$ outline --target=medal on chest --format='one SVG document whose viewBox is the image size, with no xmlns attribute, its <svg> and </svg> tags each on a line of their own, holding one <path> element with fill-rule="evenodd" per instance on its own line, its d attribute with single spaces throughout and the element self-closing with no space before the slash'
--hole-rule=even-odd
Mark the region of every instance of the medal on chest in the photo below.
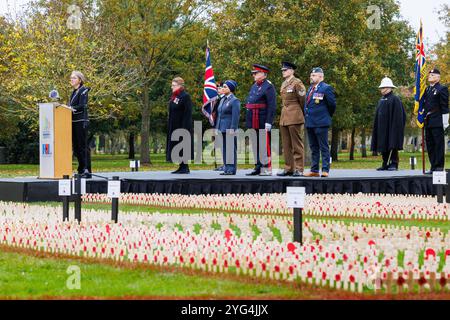
<svg viewBox="0 0 450 320">
<path fill-rule="evenodd" d="M 324 98 L 324 94 L 322 93 L 315 93 L 313 96 L 314 101 L 315 99 L 315 104 L 319 104 Z"/>
<path fill-rule="evenodd" d="M 179 98 L 175 98 L 173 102 L 178 105 L 180 101 L 180 99 Z"/>
</svg>

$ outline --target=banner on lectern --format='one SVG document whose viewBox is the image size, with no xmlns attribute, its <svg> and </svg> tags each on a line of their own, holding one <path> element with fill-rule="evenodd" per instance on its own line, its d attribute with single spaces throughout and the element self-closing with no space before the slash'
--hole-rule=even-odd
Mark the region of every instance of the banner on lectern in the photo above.
<svg viewBox="0 0 450 320">
<path fill-rule="evenodd" d="M 39 116 L 40 138 L 40 177 L 47 178 L 54 177 L 54 137 L 54 103 L 40 103 L 39 106 L 40 113 Z"/>
</svg>

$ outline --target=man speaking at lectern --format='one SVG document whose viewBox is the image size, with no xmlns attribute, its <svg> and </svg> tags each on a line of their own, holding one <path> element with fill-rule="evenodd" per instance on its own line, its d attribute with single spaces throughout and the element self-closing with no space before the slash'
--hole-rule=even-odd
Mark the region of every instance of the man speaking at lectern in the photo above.
<svg viewBox="0 0 450 320">
<path fill-rule="evenodd" d="M 88 94 L 89 88 L 84 87 L 85 77 L 80 71 L 73 71 L 70 78 L 71 85 L 74 89 L 70 98 L 69 107 L 73 109 L 72 120 L 72 140 L 74 153 L 78 161 L 78 173 L 83 175 L 84 178 L 91 178 L 91 161 L 90 150 L 88 144 L 88 126 L 89 122 L 88 115 Z"/>
</svg>

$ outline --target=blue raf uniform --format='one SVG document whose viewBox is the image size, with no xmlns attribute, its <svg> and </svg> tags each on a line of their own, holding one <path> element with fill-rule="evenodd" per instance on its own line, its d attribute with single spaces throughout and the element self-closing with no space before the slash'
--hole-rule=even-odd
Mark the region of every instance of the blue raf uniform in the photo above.
<svg viewBox="0 0 450 320">
<path fill-rule="evenodd" d="M 332 123 L 332 117 L 336 109 L 336 102 L 334 90 L 332 87 L 324 82 L 319 82 L 318 84 L 310 87 L 306 95 L 305 110 L 305 123 L 312 155 L 311 173 L 318 174 L 319 170 L 320 155 L 322 155 L 322 168 L 323 176 L 327 176 L 330 169 L 330 153 L 328 141 L 328 130 Z M 312 73 L 323 73 L 322 68 L 314 68 Z"/>
<path fill-rule="evenodd" d="M 222 97 L 217 110 L 217 115 L 216 128 L 220 133 L 222 137 L 222 153 L 224 166 L 222 175 L 235 175 L 237 170 L 237 138 L 235 134 L 239 127 L 240 107 L 240 101 L 234 94 L 237 84 L 234 80 L 227 80 L 224 84 L 230 89 L 230 93 Z"/>
<path fill-rule="evenodd" d="M 254 83 L 251 88 L 246 103 L 246 125 L 248 129 L 254 129 L 256 130 L 263 129 L 270 131 L 276 112 L 276 90 L 273 84 L 269 80 L 265 79 Z M 266 147 L 266 141 L 261 141 L 259 133 L 258 131 L 256 135 L 257 139 L 256 148 L 253 147 L 254 154 L 257 161 L 255 169 L 251 175 L 259 175 L 262 167 L 268 167 L 268 159 Z M 266 67 L 261 65 L 255 64 L 253 67 L 252 73 L 257 73 L 262 72 L 267 74 L 270 70 Z M 265 148 L 265 152 L 259 152 L 260 148 L 261 147 Z"/>
</svg>

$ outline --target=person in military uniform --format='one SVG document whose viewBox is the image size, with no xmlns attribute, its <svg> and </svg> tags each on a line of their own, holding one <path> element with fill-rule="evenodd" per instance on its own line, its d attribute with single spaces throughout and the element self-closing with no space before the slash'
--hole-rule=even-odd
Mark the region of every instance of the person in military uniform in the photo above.
<svg viewBox="0 0 450 320">
<path fill-rule="evenodd" d="M 252 176 L 257 175 L 272 175 L 269 163 L 270 148 L 268 150 L 267 145 L 270 147 L 270 133 L 276 111 L 276 90 L 273 84 L 267 78 L 270 69 L 260 64 L 254 64 L 252 72 L 255 81 L 250 90 L 246 103 L 246 123 L 247 129 L 256 129 L 256 146 L 252 144 L 254 156 L 256 160 L 256 164 L 254 170 L 246 175 Z"/>
<path fill-rule="evenodd" d="M 328 177 L 330 168 L 330 153 L 328 141 L 328 131 L 332 121 L 332 117 L 336 109 L 336 102 L 334 90 L 331 86 L 323 82 L 324 78 L 324 73 L 322 68 L 314 68 L 311 73 L 310 78 L 311 85 L 306 95 L 305 110 L 305 120 L 309 143 L 312 155 L 311 171 L 303 175 L 306 177 Z M 319 174 L 319 163 L 322 154 L 322 175 Z"/>
<path fill-rule="evenodd" d="M 302 81 L 294 76 L 296 65 L 288 62 L 282 62 L 282 73 L 284 80 L 281 89 L 282 108 L 280 122 L 280 129 L 283 146 L 283 153 L 285 161 L 285 168 L 283 172 L 276 174 L 279 176 L 302 176 L 304 169 L 304 147 L 302 134 L 304 129 L 304 106 L 306 93 L 306 89 Z"/>
<path fill-rule="evenodd" d="M 440 84 L 440 71 L 437 69 L 432 69 L 429 74 L 429 85 L 426 90 L 423 98 L 425 117 L 424 127 L 425 127 L 426 144 L 429 158 L 431 165 L 431 170 L 425 173 L 430 174 L 434 171 L 440 171 L 444 170 L 445 162 L 445 146 L 444 131 L 448 124 L 448 117 L 449 109 L 448 105 L 449 101 L 449 92 L 447 87 Z"/>
<path fill-rule="evenodd" d="M 399 155 L 398 151 L 403 149 L 404 132 L 406 121 L 406 113 L 403 104 L 399 97 L 393 94 L 393 89 L 396 88 L 390 78 L 384 77 L 379 88 L 383 97 L 380 100 L 377 107 L 374 122 L 372 134 L 371 149 L 373 151 L 381 152 L 383 161 L 382 166 L 376 170 L 381 171 L 394 171 L 398 170 L 399 159 Z"/>
<path fill-rule="evenodd" d="M 224 92 L 224 86 L 222 82 L 217 82 L 218 99 L 214 102 L 217 107 L 220 105 L 220 102 L 225 95 Z M 221 165 L 223 166 L 217 167 L 213 170 L 215 171 L 221 172 L 225 171 L 225 164 Z M 216 142 L 216 136 L 214 139 L 215 146 L 214 151 L 215 163 L 216 165 L 216 148 L 219 147 Z M 217 108 L 213 108 L 215 109 L 213 116 L 213 119 L 217 122 L 217 117 L 218 113 Z M 217 126 L 217 123 L 214 125 Z"/>
<path fill-rule="evenodd" d="M 91 158 L 90 149 L 88 143 L 88 127 L 89 123 L 88 112 L 88 95 L 89 89 L 83 85 L 86 81 L 85 77 L 80 71 L 73 71 L 70 77 L 71 85 L 74 89 L 70 97 L 69 106 L 73 111 L 72 118 L 72 141 L 74 154 L 78 161 L 78 165 L 77 172 L 85 178 L 91 178 Z"/>
<path fill-rule="evenodd" d="M 216 128 L 222 137 L 222 152 L 224 167 L 221 175 L 235 175 L 237 170 L 237 138 L 236 134 L 239 127 L 240 107 L 240 101 L 234 94 L 237 87 L 236 81 L 232 80 L 227 80 L 223 85 L 222 91 L 224 95 L 221 100 L 217 110 L 217 115 Z"/>
</svg>

